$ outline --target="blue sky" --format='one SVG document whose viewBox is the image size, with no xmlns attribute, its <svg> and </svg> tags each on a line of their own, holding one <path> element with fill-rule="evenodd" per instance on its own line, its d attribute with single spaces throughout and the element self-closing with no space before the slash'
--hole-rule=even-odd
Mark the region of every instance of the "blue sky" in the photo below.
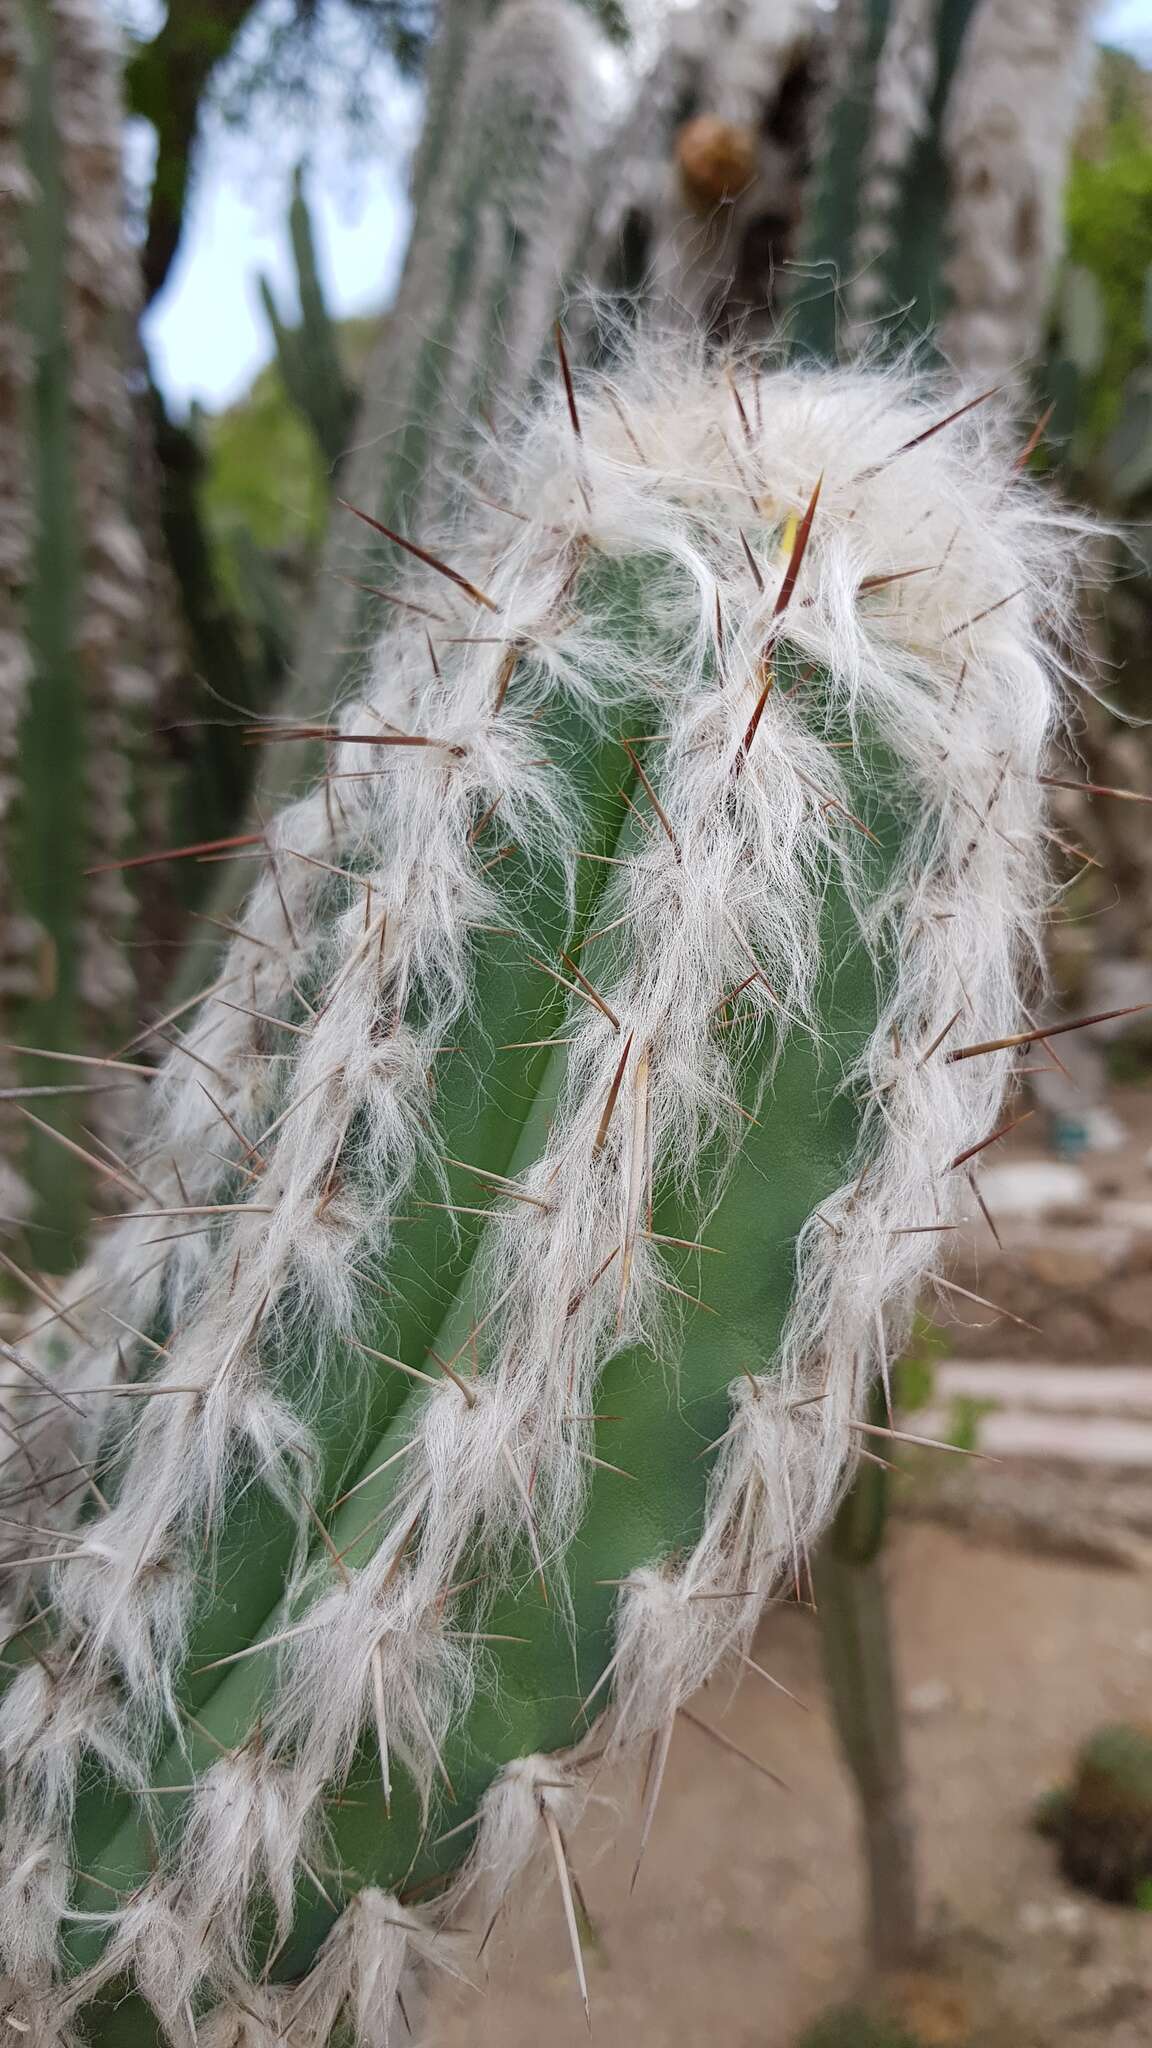
<svg viewBox="0 0 1152 2048">
<path fill-rule="evenodd" d="M 325 120 L 322 107 L 310 131 L 289 126 L 270 133 L 266 111 L 246 136 L 217 124 L 201 157 L 188 228 L 174 271 L 144 325 L 157 380 L 178 410 L 195 398 L 215 410 L 240 394 L 270 352 L 255 285 L 260 272 L 268 276 L 285 306 L 293 304 L 292 267 L 284 228 L 291 170 L 298 157 L 307 158 L 313 216 L 329 303 L 339 316 L 373 310 L 385 304 L 396 282 L 409 220 L 405 192 L 408 157 L 418 122 L 418 100 L 413 90 L 397 85 L 381 67 L 372 94 L 379 111 L 379 133 L 357 162 L 340 122 Z M 1100 13 L 1100 34 L 1152 60 L 1152 0 L 1109 0 Z M 140 135 L 133 153 L 143 171 L 148 139 Z"/>
</svg>

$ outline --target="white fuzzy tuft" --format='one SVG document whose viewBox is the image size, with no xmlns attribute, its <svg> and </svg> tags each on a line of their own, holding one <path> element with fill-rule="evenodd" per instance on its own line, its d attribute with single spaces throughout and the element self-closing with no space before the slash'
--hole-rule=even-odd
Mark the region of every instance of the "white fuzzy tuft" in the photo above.
<svg viewBox="0 0 1152 2048">
<path fill-rule="evenodd" d="M 644 347 L 626 376 L 581 391 L 579 443 L 558 400 L 531 425 L 493 493 L 503 507 L 435 545 L 494 609 L 429 573 L 407 592 L 419 606 L 388 633 L 331 749 L 332 778 L 269 828 L 267 863 L 218 980 L 161 1080 L 141 1210 L 230 1207 L 216 1216 L 130 1220 L 74 1317 L 107 1340 L 68 1362 L 70 1388 L 114 1381 L 125 1325 L 170 1330 L 152 1384 L 186 1390 L 142 1402 L 117 1504 L 59 1541 L 76 1547 L 55 1569 L 56 1667 L 21 1677 L 0 1709 L 0 1742 L 15 1798 L 0 1899 L 0 1958 L 14 1968 L 20 1914 L 33 1913 L 36 1970 L 52 1963 L 61 1865 L 80 1764 L 95 1746 L 121 1781 L 143 1783 L 175 1703 L 205 1539 L 237 1477 L 272 1488 L 299 1518 L 301 1559 L 275 1630 L 284 1637 L 258 1744 L 203 1777 L 181 1843 L 115 1926 L 109 1956 L 135 1955 L 142 1988 L 173 2029 L 204 1984 L 232 1997 L 248 2029 L 266 2024 L 242 1983 L 251 1888 L 266 1885 L 284 1921 L 292 1875 L 308 1868 L 323 1793 L 371 1728 L 429 1793 L 445 1736 L 485 1677 L 482 1649 L 452 1623 L 451 1597 L 482 1551 L 497 1574 L 527 1530 L 556 1592 L 587 1495 L 597 1380 L 608 1357 L 667 1326 L 670 1293 L 647 1211 L 653 1184 L 711 1193 L 743 1126 L 732 1104 L 751 1051 L 820 1035 L 822 903 L 833 888 L 848 902 L 882 994 L 876 1030 L 845 1087 L 862 1106 L 852 1175 L 801 1231 L 792 1307 L 777 1356 L 735 1387 L 699 1544 L 687 1559 L 649 1558 L 622 1595 L 613 1668 L 618 1741 L 656 1730 L 754 1623 L 759 1598 L 797 1571 L 853 1469 L 854 1419 L 900 1345 L 918 1293 L 968 1195 L 954 1158 L 993 1131 L 1010 1055 L 949 1062 L 948 1049 L 1020 1029 L 1047 895 L 1038 776 L 1056 711 L 1052 642 L 1068 628 L 1078 526 L 1020 476 L 986 406 L 937 428 L 962 395 L 894 373 L 754 371 L 722 375 L 689 352 Z M 505 833 L 571 892 L 581 823 L 564 758 L 542 760 L 538 714 L 568 698 L 600 722 L 627 703 L 660 811 L 638 826 L 604 902 L 597 1006 L 573 1000 L 565 1080 L 541 1149 L 490 1226 L 476 1325 L 476 1381 L 443 1380 L 418 1401 L 398 1492 L 356 1564 L 306 1558 L 327 1366 L 365 1327 L 364 1260 L 380 1260 L 418 1164 L 438 1156 L 433 1058 L 474 1005 L 473 928 L 517 925 L 516 889 L 472 845 L 475 823 L 498 801 Z M 426 1921 L 366 1889 L 340 1920 L 293 2008 L 288 2040 L 310 2043 L 344 2011 L 362 2048 L 387 2043 L 406 1958 L 431 1939 Z M 496 1897 L 584 1794 L 579 1758 L 515 1760 L 487 1796 L 465 1885 Z M 903 842 L 878 894 L 852 796 L 852 743 L 875 749 Z M 290 1405 L 275 1362 L 291 1336 L 308 1336 L 313 1387 Z M 596 562 L 634 568 L 628 638 Z M 810 542 L 782 619 L 775 608 L 818 479 Z M 771 675 L 781 629 L 799 666 L 789 689 Z M 365 753 L 352 734 L 432 739 Z M 76 1416 L 61 1407 L 52 1422 L 58 1464 Z M 717 1031 L 717 1013 L 741 986 L 738 1029 Z M 207 2039 L 260 2040 L 223 2016 Z M 159 1263 L 152 1238 L 182 1233 Z"/>
</svg>

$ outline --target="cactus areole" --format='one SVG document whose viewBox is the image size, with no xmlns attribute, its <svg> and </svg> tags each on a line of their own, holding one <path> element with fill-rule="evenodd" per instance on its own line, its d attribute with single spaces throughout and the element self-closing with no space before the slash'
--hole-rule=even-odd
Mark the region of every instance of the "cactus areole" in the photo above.
<svg viewBox="0 0 1152 2048">
<path fill-rule="evenodd" d="M 1016 471 L 987 404 L 895 374 L 720 368 L 647 348 L 611 382 L 589 378 L 542 407 L 456 530 L 419 536 L 420 560 L 328 738 L 323 782 L 268 826 L 263 870 L 196 1022 L 160 1079 L 137 1202 L 62 1323 L 59 1400 L 15 1374 L 8 1398 L 58 1501 L 3 1529 L 17 1619 L 0 1718 L 6 1820 L 0 1918 L 8 2013 L 41 2040 L 381 2044 L 403 2034 L 404 1973 L 417 1961 L 462 1969 L 530 1857 L 554 1874 L 582 1988 L 569 1836 L 605 1753 L 648 1745 L 637 1851 L 648 1835 L 677 1711 L 722 1658 L 744 1658 L 764 1599 L 808 1581 L 808 1550 L 850 1480 L 875 1385 L 971 1191 L 960 1157 L 994 1132 L 1046 902 L 1039 781 L 1057 693 L 1037 617 L 1065 626 L 1076 527 Z"/>
</svg>

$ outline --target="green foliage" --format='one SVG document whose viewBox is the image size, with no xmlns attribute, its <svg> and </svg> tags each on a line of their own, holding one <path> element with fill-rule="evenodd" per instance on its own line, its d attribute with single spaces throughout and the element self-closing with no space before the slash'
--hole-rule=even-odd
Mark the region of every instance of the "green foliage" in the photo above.
<svg viewBox="0 0 1152 2048">
<path fill-rule="evenodd" d="M 257 373 L 247 392 L 221 413 L 198 417 L 199 438 L 205 459 L 200 495 L 207 528 L 234 598 L 241 598 L 241 574 L 235 556 L 254 547 L 275 560 L 291 584 L 300 585 L 326 530 L 330 480 L 317 441 L 288 395 L 278 365 L 272 361 Z M 336 323 L 335 340 L 347 379 L 360 377 L 368 350 L 377 333 L 377 323 L 367 317 Z"/>
<path fill-rule="evenodd" d="M 958 1395 L 953 1397 L 949 1410 L 949 1417 L 946 1430 L 946 1439 L 959 1449 L 973 1451 L 978 1447 L 980 1424 L 985 1416 L 995 1412 L 997 1403 L 967 1395 Z"/>
<path fill-rule="evenodd" d="M 798 2037 L 795 2048 L 922 2048 L 922 2044 L 901 2022 L 861 2005 L 849 2004 L 834 2009 L 821 2016 Z"/>
<path fill-rule="evenodd" d="M 226 549 L 238 533 L 246 533 L 259 547 L 285 555 L 306 556 L 321 538 L 326 521 L 327 491 L 323 459 L 312 434 L 286 393 L 278 368 L 271 364 L 258 372 L 247 393 L 221 413 L 203 419 L 202 440 L 207 461 L 203 485 L 203 506 L 213 540 Z"/>
<path fill-rule="evenodd" d="M 930 1406 L 934 1393 L 936 1364 L 950 1349 L 948 1337 L 929 1315 L 921 1311 L 916 1316 L 911 1340 L 894 1369 L 894 1399 L 903 1412 L 912 1412 Z"/>
<path fill-rule="evenodd" d="M 1152 239 L 1152 143 L 1146 111 L 1128 103 L 1110 125 L 1098 152 L 1078 154 L 1071 166 L 1067 195 L 1068 254 L 1070 261 L 1090 274 L 1099 290 L 1103 343 L 1096 362 L 1080 366 L 1092 382 L 1087 414 L 1093 435 L 1099 439 L 1118 422 L 1126 379 L 1148 360 L 1151 341 L 1148 313 L 1148 278 Z"/>
</svg>

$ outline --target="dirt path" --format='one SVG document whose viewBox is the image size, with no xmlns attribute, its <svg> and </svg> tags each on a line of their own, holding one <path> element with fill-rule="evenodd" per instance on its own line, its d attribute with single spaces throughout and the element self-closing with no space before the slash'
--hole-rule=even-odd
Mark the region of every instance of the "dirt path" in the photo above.
<svg viewBox="0 0 1152 2048">
<path fill-rule="evenodd" d="M 1030 1828 L 1033 1802 L 1061 1777 L 1080 1738 L 1103 1719 L 1146 1715 L 1152 1687 L 1152 1604 L 1142 1577 L 999 1551 L 943 1529 L 907 1522 L 893 1534 L 892 1572 L 935 1969 L 901 1990 L 924 2042 L 1004 2048 L 1143 2048 L 1152 2038 L 1152 1916 L 1105 1907 L 1068 1890 L 1055 1873 L 1051 1850 Z M 824 1711 L 815 1623 L 795 1608 L 773 1614 L 762 1627 L 758 1655 L 811 1706 L 806 1715 L 749 1675 L 735 1693 L 717 1684 L 698 1702 L 701 1713 L 788 1780 L 785 1793 L 681 1722 L 649 1850 L 634 1896 L 628 1896 L 636 1833 L 636 1788 L 627 1777 L 606 1778 L 602 1790 L 621 1804 L 616 1847 L 593 1820 L 578 1833 L 573 1852 L 596 1930 L 588 1955 L 596 2048 L 784 2048 L 813 2013 L 855 1992 L 864 1971 L 854 1810 Z M 432 2037 L 441 2048 L 574 2048 L 586 2038 L 553 1883 L 545 1872 L 511 1935 L 501 1929 L 488 1946 L 486 1997 L 453 1988 L 437 1999 Z"/>
</svg>

